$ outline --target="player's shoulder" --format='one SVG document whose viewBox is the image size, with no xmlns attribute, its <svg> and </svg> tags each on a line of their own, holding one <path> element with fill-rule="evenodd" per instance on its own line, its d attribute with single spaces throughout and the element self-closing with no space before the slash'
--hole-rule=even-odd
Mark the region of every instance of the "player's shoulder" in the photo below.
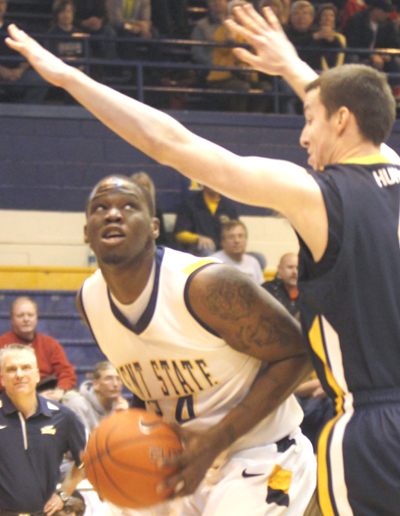
<svg viewBox="0 0 400 516">
<path fill-rule="evenodd" d="M 188 275 L 206 265 L 220 263 L 219 260 L 212 257 L 198 257 L 186 252 L 179 251 L 168 248 L 164 248 L 164 252 L 162 258 L 162 267 L 171 271 L 172 272 L 182 273 Z"/>
</svg>

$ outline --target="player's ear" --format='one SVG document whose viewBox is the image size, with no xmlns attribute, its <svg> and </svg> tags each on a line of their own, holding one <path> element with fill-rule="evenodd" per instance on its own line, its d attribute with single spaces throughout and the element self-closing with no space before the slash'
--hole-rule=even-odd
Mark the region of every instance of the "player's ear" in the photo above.
<svg viewBox="0 0 400 516">
<path fill-rule="evenodd" d="M 87 232 L 87 225 L 85 225 L 84 228 L 84 243 L 89 243 Z"/>
<path fill-rule="evenodd" d="M 153 238 L 155 241 L 158 237 L 160 232 L 160 221 L 158 218 L 154 217 L 152 219 L 152 229 L 151 229 Z"/>
<path fill-rule="evenodd" d="M 343 106 L 338 109 L 337 114 L 337 125 L 338 135 L 342 135 L 344 131 L 347 127 L 349 123 L 352 116 L 354 117 L 347 107 Z"/>
</svg>

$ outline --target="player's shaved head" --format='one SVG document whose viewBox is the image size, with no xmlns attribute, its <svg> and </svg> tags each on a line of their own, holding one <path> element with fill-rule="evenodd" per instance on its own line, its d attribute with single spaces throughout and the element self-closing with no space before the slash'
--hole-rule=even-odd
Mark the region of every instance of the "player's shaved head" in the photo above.
<svg viewBox="0 0 400 516">
<path fill-rule="evenodd" d="M 90 203 L 97 197 L 112 192 L 118 192 L 129 195 L 133 194 L 136 195 L 139 190 L 144 198 L 150 214 L 153 218 L 155 215 L 155 208 L 152 196 L 143 186 L 134 180 L 124 175 L 112 175 L 103 179 L 97 183 L 91 192 L 87 200 L 86 207 L 86 212 L 87 214 Z"/>
</svg>

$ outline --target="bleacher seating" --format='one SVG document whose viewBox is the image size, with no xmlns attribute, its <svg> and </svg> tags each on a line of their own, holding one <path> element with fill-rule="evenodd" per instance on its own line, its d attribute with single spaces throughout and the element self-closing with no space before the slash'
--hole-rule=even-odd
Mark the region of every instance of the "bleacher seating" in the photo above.
<svg viewBox="0 0 400 516">
<path fill-rule="evenodd" d="M 28 296 L 38 304 L 38 316 L 37 332 L 52 336 L 63 345 L 68 359 L 74 366 L 78 379 L 78 386 L 85 378 L 87 373 L 91 371 L 96 363 L 106 359 L 94 340 L 90 331 L 82 320 L 75 304 L 76 291 L 20 290 L 0 290 L 0 335 L 10 331 L 11 327 L 9 316 L 10 305 L 17 297 Z"/>
</svg>

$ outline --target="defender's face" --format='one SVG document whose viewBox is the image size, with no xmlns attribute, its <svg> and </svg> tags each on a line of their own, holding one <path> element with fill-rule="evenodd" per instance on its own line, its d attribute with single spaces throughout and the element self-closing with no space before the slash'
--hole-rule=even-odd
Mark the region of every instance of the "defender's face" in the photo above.
<svg viewBox="0 0 400 516">
<path fill-rule="evenodd" d="M 117 177 L 110 177 L 100 183 L 93 192 L 89 201 L 87 209 L 87 223 L 85 227 L 85 242 L 89 243 L 95 254 L 100 265 L 127 265 L 132 264 L 154 246 L 154 241 L 158 234 L 158 220 L 151 216 L 145 197 L 140 187 L 127 180 Z"/>
<path fill-rule="evenodd" d="M 330 163 L 333 163 L 333 156 L 336 140 L 336 133 L 334 129 L 334 117 L 327 119 L 327 112 L 325 107 L 321 102 L 319 96 L 319 87 L 308 92 L 305 97 L 304 106 L 305 124 L 300 139 L 300 143 L 307 151 L 309 155 L 308 164 L 315 170 L 320 170 Z"/>
</svg>

